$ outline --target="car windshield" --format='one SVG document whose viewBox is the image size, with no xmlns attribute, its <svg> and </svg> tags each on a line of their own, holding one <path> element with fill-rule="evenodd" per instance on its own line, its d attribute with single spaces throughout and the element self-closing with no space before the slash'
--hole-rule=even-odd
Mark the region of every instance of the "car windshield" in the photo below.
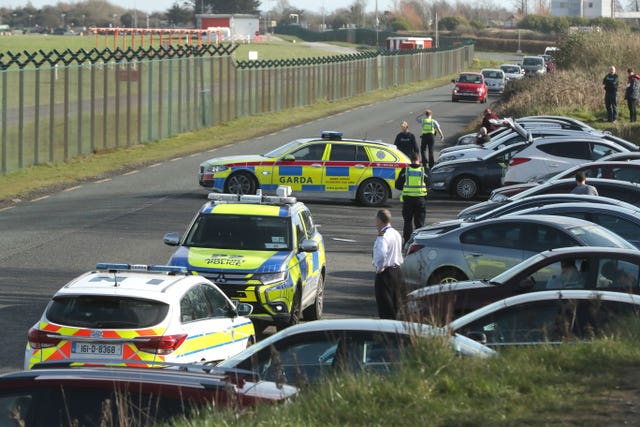
<svg viewBox="0 0 640 427">
<path fill-rule="evenodd" d="M 263 251 L 264 250 L 291 250 L 292 244 L 290 222 L 289 217 L 281 217 L 232 214 L 202 214 L 196 220 L 189 231 L 183 245 L 189 246 L 222 249 Z"/>
<path fill-rule="evenodd" d="M 55 296 L 47 311 L 47 317 L 51 322 L 68 326 L 102 329 L 106 328 L 113 329 L 123 328 L 132 329 L 146 328 L 157 325 L 163 321 L 167 315 L 169 309 L 169 305 L 160 301 L 118 296 L 90 295 L 80 295 L 76 296 Z M 98 276 L 95 280 L 101 280 Z"/>
<path fill-rule="evenodd" d="M 482 83 L 482 79 L 479 75 L 471 74 L 460 74 L 458 82 L 461 83 L 471 83 L 478 84 Z"/>
<path fill-rule="evenodd" d="M 511 73 L 511 74 L 520 72 L 519 67 L 511 66 L 500 67 L 506 73 Z"/>
<path fill-rule="evenodd" d="M 304 140 L 294 140 L 290 142 L 269 152 L 263 155 L 264 157 L 271 158 L 279 158 L 287 153 L 292 151 L 296 149 L 302 145 L 307 141 Z"/>
<path fill-rule="evenodd" d="M 581 241 L 588 246 L 614 247 L 635 249 L 635 247 L 630 244 L 625 240 L 616 234 L 606 229 L 593 225 L 595 226 L 578 226 L 572 227 L 568 230 Z"/>
<path fill-rule="evenodd" d="M 543 58 L 524 58 L 523 63 L 523 65 L 539 65 L 543 63 L 544 62 Z"/>
<path fill-rule="evenodd" d="M 496 79 L 501 79 L 502 77 L 502 73 L 496 70 L 485 70 L 481 73 L 483 74 L 485 78 Z"/>
</svg>

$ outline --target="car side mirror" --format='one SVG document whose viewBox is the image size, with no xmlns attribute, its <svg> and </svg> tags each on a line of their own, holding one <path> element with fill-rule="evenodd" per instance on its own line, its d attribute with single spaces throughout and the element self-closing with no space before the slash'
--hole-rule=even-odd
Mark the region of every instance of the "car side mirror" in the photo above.
<svg viewBox="0 0 640 427">
<path fill-rule="evenodd" d="M 252 312 L 254 307 L 250 304 L 241 302 L 236 302 L 235 308 L 237 316 L 249 316 Z"/>
<path fill-rule="evenodd" d="M 174 232 L 171 232 L 164 235 L 163 242 L 166 244 L 170 246 L 177 246 L 179 243 L 180 237 L 178 233 Z"/>
<path fill-rule="evenodd" d="M 305 252 L 315 252 L 319 250 L 318 243 L 314 240 L 310 239 L 307 239 L 303 240 L 299 247 L 300 251 Z"/>
<path fill-rule="evenodd" d="M 487 338 L 485 333 L 478 331 L 472 331 L 468 333 L 467 332 L 466 336 L 471 339 L 481 344 L 486 345 L 487 341 Z"/>
</svg>

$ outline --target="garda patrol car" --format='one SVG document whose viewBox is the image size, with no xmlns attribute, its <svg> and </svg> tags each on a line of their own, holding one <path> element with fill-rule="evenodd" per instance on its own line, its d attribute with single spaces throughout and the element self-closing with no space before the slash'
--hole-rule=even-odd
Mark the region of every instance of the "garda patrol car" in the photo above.
<svg viewBox="0 0 640 427">
<path fill-rule="evenodd" d="M 140 361 L 148 361 L 150 367 L 155 362 L 191 363 L 205 361 L 219 361 L 239 352 L 255 341 L 254 326 L 248 316 L 252 310 L 251 305 L 233 302 L 211 282 L 204 277 L 187 274 L 187 269 L 178 267 L 117 264 L 98 264 L 96 270 L 80 276 L 68 283 L 53 296 L 41 318 L 28 332 L 28 342 L 25 353 L 25 370 L 37 363 L 57 361 L 118 364 L 140 366 Z"/>
<path fill-rule="evenodd" d="M 326 275 L 324 242 L 313 221 L 309 210 L 304 204 L 289 196 L 290 188 L 281 186 L 277 191 L 277 196 L 222 194 L 210 193 L 209 198 L 213 200 L 204 204 L 196 215 L 182 239 L 177 233 L 165 234 L 164 241 L 167 245 L 179 246 L 169 261 L 171 265 L 186 267 L 192 272 L 209 278 L 232 299 L 253 305 L 252 320 L 261 322 L 263 327 L 272 322 L 280 329 L 297 322 L 302 314 L 307 321 L 322 318 L 324 281 Z"/>
<path fill-rule="evenodd" d="M 353 139 L 343 140 L 341 132 L 323 131 L 320 138 L 299 139 L 290 142 L 264 155 L 243 155 L 210 159 L 200 165 L 199 184 L 204 187 L 213 191 L 237 194 L 255 194 L 258 188 L 267 193 L 273 193 L 279 185 L 290 186 L 296 196 L 313 197 L 342 197 L 354 199 L 367 206 L 376 206 L 384 204 L 391 196 L 395 181 L 401 170 L 409 164 L 410 160 L 393 145 L 380 142 Z"/>
</svg>

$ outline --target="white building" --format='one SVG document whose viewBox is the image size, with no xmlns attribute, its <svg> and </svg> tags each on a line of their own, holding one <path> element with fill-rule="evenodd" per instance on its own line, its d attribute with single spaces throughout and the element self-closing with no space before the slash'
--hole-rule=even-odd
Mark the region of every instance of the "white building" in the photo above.
<svg viewBox="0 0 640 427">
<path fill-rule="evenodd" d="M 615 5 L 614 0 L 551 0 L 551 16 L 558 16 L 580 17 L 587 18 L 614 17 L 615 13 Z"/>
</svg>

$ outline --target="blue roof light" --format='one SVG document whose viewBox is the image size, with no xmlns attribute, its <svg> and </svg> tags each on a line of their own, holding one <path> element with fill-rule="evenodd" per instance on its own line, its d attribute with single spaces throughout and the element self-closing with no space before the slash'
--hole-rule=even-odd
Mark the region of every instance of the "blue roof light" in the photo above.
<svg viewBox="0 0 640 427">
<path fill-rule="evenodd" d="M 341 140 L 343 135 L 343 133 L 342 132 L 334 131 L 322 131 L 321 134 L 321 138 L 324 139 L 337 140 Z"/>
</svg>

